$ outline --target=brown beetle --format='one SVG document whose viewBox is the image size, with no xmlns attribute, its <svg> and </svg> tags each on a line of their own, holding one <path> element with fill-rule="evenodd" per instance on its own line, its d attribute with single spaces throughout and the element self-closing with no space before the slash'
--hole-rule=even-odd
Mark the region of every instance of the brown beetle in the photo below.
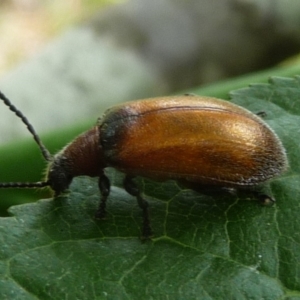
<svg viewBox="0 0 300 300">
<path fill-rule="evenodd" d="M 131 178 L 141 176 L 159 180 L 173 179 L 197 189 L 202 187 L 213 186 L 231 190 L 250 189 L 261 184 L 284 171 L 287 166 L 287 160 L 284 148 L 276 135 L 265 122 L 248 110 L 226 101 L 213 98 L 187 95 L 175 97 L 165 97 L 142 100 L 124 103 L 108 109 L 104 115 L 93 128 L 82 134 L 53 157 L 49 153 L 30 124 L 20 111 L 16 109 L 1 92 L 0 97 L 9 108 L 24 122 L 36 141 L 49 164 L 46 181 L 33 183 L 1 183 L 0 187 L 37 187 L 50 186 L 56 197 L 67 189 L 75 176 L 85 175 L 99 178 L 99 187 L 101 194 L 101 200 L 96 216 L 102 219 L 105 215 L 106 201 L 110 191 L 110 182 L 103 171 L 107 167 L 113 167 L 125 173 L 124 187 L 128 193 L 136 197 L 139 205 L 143 211 L 143 236 L 148 237 L 152 234 L 148 214 L 148 204 Z"/>
</svg>

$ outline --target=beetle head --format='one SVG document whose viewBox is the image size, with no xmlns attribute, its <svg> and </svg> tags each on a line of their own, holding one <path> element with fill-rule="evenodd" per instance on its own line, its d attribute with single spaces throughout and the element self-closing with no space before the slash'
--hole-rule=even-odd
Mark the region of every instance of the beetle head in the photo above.
<svg viewBox="0 0 300 300">
<path fill-rule="evenodd" d="M 70 172 L 70 166 L 67 158 L 62 155 L 56 155 L 53 160 L 49 165 L 47 173 L 47 179 L 46 181 L 54 192 L 56 197 L 57 196 L 67 189 L 72 181 L 73 177 Z"/>
</svg>

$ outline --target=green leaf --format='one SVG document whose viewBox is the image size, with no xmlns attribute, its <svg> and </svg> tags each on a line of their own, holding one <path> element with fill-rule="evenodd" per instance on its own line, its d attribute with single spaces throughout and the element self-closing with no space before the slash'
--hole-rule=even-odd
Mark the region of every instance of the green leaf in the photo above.
<svg viewBox="0 0 300 300">
<path fill-rule="evenodd" d="M 56 199 L 41 200 L 36 203 L 15 206 L 10 209 L 11 217 L 0 219 L 0 299 L 265 299 L 300 299 L 300 162 L 300 76 L 293 79 L 273 78 L 269 84 L 258 84 L 231 93 L 232 101 L 255 112 L 263 111 L 267 114 L 265 120 L 279 136 L 287 150 L 290 166 L 287 172 L 269 183 L 277 202 L 273 207 L 266 207 L 248 199 L 229 195 L 207 196 L 180 187 L 174 182 L 159 183 L 139 178 L 138 183 L 150 204 L 151 220 L 155 237 L 150 241 L 142 243 L 138 238 L 142 221 L 141 213 L 134 198 L 126 193 L 122 187 L 122 175 L 109 168 L 108 175 L 112 182 L 112 190 L 108 202 L 108 215 L 106 220 L 97 221 L 93 218 L 99 202 L 99 193 L 96 180 L 85 177 L 75 179 L 70 188 L 70 193 Z"/>
</svg>

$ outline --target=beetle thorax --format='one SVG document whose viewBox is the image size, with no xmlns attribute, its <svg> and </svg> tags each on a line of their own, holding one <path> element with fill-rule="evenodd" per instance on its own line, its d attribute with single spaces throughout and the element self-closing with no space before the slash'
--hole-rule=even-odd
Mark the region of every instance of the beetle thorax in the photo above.
<svg viewBox="0 0 300 300">
<path fill-rule="evenodd" d="M 49 164 L 47 179 L 50 183 L 50 187 L 54 190 L 56 194 L 60 194 L 63 191 L 68 188 L 73 178 L 77 176 L 84 175 L 94 177 L 98 176 L 102 173 L 105 166 L 99 140 L 99 131 L 97 125 L 91 129 L 78 136 L 74 141 L 69 144 L 54 156 L 53 162 Z"/>
</svg>

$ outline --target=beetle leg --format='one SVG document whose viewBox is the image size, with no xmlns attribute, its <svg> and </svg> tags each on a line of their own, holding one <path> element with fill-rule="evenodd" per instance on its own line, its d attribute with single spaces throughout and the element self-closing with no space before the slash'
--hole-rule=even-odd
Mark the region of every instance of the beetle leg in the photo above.
<svg viewBox="0 0 300 300">
<path fill-rule="evenodd" d="M 265 194 L 261 192 L 255 191 L 253 191 L 254 196 L 255 196 L 262 205 L 271 206 L 276 202 L 275 198 L 272 197 L 272 196 Z"/>
<path fill-rule="evenodd" d="M 136 197 L 139 207 L 142 209 L 143 213 L 143 220 L 142 237 L 146 239 L 148 239 L 151 235 L 152 237 L 152 230 L 150 225 L 149 212 L 148 208 L 149 204 L 148 203 L 141 195 L 141 193 L 136 185 L 132 180 L 132 176 L 126 176 L 123 183 L 124 183 L 124 187 L 127 192 L 131 195 Z"/>
<path fill-rule="evenodd" d="M 276 201 L 274 197 L 272 195 L 271 191 L 265 188 L 263 190 L 245 189 L 244 190 L 242 189 L 237 190 L 239 196 L 249 198 L 249 197 L 253 198 L 260 203 L 265 206 L 272 206 Z"/>
<path fill-rule="evenodd" d="M 110 182 L 107 176 L 103 173 L 99 176 L 99 179 L 98 184 L 101 194 L 101 198 L 100 203 L 95 215 L 95 218 L 100 219 L 104 219 L 106 214 L 106 201 L 109 195 L 110 191 Z"/>
<path fill-rule="evenodd" d="M 260 111 L 256 113 L 256 115 L 262 118 L 265 118 L 267 115 L 268 114 L 264 111 Z"/>
<path fill-rule="evenodd" d="M 194 93 L 185 93 L 184 96 L 191 96 L 195 97 L 198 95 Z"/>
</svg>

